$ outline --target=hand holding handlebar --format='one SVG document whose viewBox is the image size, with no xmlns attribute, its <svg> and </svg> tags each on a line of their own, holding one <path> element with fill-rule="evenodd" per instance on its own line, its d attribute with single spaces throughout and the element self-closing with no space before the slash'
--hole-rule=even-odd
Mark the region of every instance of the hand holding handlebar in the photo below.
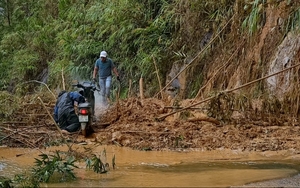
<svg viewBox="0 0 300 188">
<path fill-rule="evenodd" d="M 97 82 L 96 78 L 93 78 L 92 83 L 93 84 L 95 84 Z"/>
</svg>

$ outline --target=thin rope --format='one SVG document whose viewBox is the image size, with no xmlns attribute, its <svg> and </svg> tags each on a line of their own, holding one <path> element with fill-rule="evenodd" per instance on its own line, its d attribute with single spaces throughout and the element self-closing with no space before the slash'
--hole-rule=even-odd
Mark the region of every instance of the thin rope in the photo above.
<svg viewBox="0 0 300 188">
<path fill-rule="evenodd" d="M 185 66 L 187 67 L 185 67 L 175 76 L 167 83 L 165 87 L 160 90 L 159 92 L 154 95 L 154 97 L 158 97 L 156 96 L 160 93 L 170 85 L 180 74 L 184 71 L 199 57 L 213 42 L 220 34 L 227 26 L 233 18 L 235 16 L 233 15 L 228 21 L 225 25 L 206 46 L 192 59 L 190 63 Z"/>
<path fill-rule="evenodd" d="M 252 84 L 260 81 L 265 79 L 276 75 L 286 71 L 294 68 L 300 65 L 300 63 L 295 65 L 294 65 L 290 67 L 277 72 L 263 77 L 252 81 L 235 88 L 227 90 L 222 91 L 219 93 L 229 93 L 240 89 L 248 86 Z M 165 119 L 165 118 L 169 116 L 177 113 L 183 111 L 200 104 L 208 101 L 216 97 L 217 95 L 210 97 L 196 103 L 189 106 L 185 107 L 181 109 L 170 113 L 156 118 L 156 120 L 161 121 Z"/>
</svg>

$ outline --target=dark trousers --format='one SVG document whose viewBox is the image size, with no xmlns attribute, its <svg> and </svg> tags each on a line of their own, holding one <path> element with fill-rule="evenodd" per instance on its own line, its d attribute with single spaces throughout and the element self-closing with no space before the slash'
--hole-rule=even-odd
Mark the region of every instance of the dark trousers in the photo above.
<svg viewBox="0 0 300 188">
<path fill-rule="evenodd" d="M 78 117 L 73 109 L 72 111 L 66 112 L 59 118 L 58 122 L 61 129 L 66 130 L 69 132 L 75 132 L 79 130 L 80 129 L 80 125 Z"/>
</svg>

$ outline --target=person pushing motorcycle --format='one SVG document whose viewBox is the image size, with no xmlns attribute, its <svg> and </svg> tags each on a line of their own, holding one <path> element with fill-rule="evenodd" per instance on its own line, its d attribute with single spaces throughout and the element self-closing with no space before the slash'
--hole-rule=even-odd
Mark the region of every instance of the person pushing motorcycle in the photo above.
<svg viewBox="0 0 300 188">
<path fill-rule="evenodd" d="M 72 92 L 62 91 L 58 94 L 58 98 L 56 104 L 54 108 L 54 118 L 56 122 L 62 130 L 63 133 L 67 133 L 74 132 L 78 131 L 80 129 L 80 125 L 78 117 L 76 113 L 75 114 L 74 104 L 75 100 L 78 104 L 85 102 L 85 98 L 79 93 L 75 91 L 76 92 Z"/>
</svg>

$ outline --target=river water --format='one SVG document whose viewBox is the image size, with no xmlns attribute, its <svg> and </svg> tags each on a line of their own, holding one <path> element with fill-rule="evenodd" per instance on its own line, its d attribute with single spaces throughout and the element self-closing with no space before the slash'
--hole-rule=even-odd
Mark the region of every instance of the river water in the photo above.
<svg viewBox="0 0 300 188">
<path fill-rule="evenodd" d="M 85 145 L 73 145 L 72 149 L 83 153 L 88 148 L 92 148 L 93 153 L 99 155 L 105 150 L 106 152 L 106 162 L 110 163 L 115 155 L 116 169 L 111 169 L 105 174 L 98 174 L 90 170 L 87 170 L 83 161 L 76 164 L 80 169 L 75 169 L 77 180 L 65 183 L 54 183 L 42 184 L 42 187 L 220 187 L 241 186 L 248 183 L 271 179 L 286 177 L 298 174 L 300 169 L 300 161 L 299 156 L 290 151 L 272 152 L 246 152 L 226 150 L 206 151 L 139 151 L 117 146 L 105 146 L 89 144 Z M 43 150 L 35 149 L 10 148 L 0 147 L 0 176 L 12 177 L 16 174 L 23 172 L 34 165 L 35 158 L 39 158 L 38 154 L 45 153 L 51 153 L 57 150 L 62 151 L 67 151 L 69 147 L 63 146 L 58 147 L 51 147 Z"/>
</svg>

